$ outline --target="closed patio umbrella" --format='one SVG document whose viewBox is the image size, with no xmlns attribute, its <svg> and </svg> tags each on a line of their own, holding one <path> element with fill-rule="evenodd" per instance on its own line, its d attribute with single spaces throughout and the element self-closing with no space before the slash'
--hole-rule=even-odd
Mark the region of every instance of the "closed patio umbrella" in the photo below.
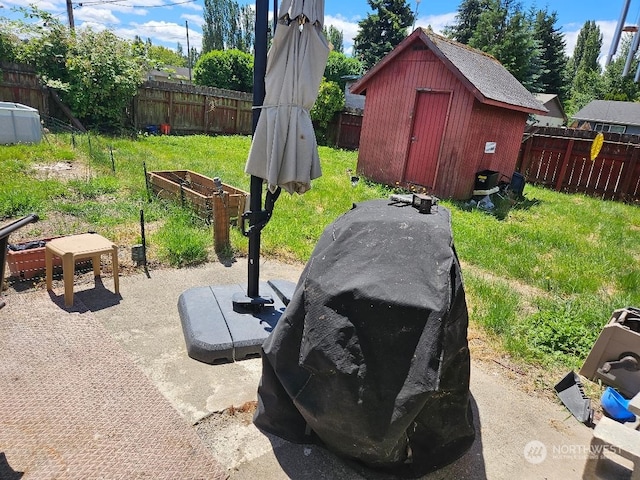
<svg viewBox="0 0 640 480">
<path fill-rule="evenodd" d="M 283 0 L 280 7 L 278 21 L 272 45 L 268 53 L 265 80 L 265 96 L 259 120 L 254 135 L 245 170 L 249 174 L 265 179 L 270 192 L 275 192 L 279 186 L 290 193 L 303 193 L 310 189 L 310 181 L 321 175 L 316 139 L 309 111 L 315 102 L 328 57 L 329 48 L 322 31 L 324 16 L 324 0 Z"/>
</svg>

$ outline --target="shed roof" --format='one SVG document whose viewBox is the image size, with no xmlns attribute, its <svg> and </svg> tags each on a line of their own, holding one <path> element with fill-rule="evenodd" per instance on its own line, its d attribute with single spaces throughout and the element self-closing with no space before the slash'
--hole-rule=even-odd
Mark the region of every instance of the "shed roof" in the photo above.
<svg viewBox="0 0 640 480">
<path fill-rule="evenodd" d="M 415 42 L 422 41 L 467 87 L 481 103 L 492 104 L 506 108 L 524 111 L 531 113 L 544 113 L 548 111 L 500 62 L 493 57 L 481 51 L 459 43 L 436 34 L 431 31 L 421 28 L 416 30 L 387 55 L 351 88 L 352 93 L 362 93 L 366 90 L 368 82 L 381 70 L 403 51 Z"/>
<path fill-rule="evenodd" d="M 640 103 L 636 102 L 613 101 L 603 100 L 594 100 L 578 111 L 573 117 L 575 120 L 596 122 L 612 124 L 629 125 L 640 126 Z"/>
</svg>

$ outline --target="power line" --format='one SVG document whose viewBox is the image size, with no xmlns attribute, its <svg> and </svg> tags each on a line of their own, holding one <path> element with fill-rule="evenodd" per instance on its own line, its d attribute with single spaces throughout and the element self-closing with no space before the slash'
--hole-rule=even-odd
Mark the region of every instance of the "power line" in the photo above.
<svg viewBox="0 0 640 480">
<path fill-rule="evenodd" d="M 115 4 L 120 6 L 124 6 L 132 8 L 159 8 L 172 6 L 179 5 L 196 2 L 198 0 L 186 0 L 178 2 L 169 3 L 165 3 L 160 5 L 132 5 L 122 4 L 123 0 L 93 0 L 95 1 L 88 0 L 90 1 L 81 2 L 77 4 L 79 8 L 80 7 L 92 5 L 102 5 Z"/>
</svg>

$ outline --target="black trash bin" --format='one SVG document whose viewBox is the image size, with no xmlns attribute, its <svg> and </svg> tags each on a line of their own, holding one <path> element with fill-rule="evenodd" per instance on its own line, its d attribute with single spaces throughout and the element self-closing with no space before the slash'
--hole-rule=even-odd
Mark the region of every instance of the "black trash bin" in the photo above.
<svg viewBox="0 0 640 480">
<path fill-rule="evenodd" d="M 483 170 L 476 173 L 476 178 L 474 188 L 474 190 L 483 190 L 481 191 L 489 190 L 497 186 L 499 181 L 499 172 L 491 170 Z"/>
</svg>

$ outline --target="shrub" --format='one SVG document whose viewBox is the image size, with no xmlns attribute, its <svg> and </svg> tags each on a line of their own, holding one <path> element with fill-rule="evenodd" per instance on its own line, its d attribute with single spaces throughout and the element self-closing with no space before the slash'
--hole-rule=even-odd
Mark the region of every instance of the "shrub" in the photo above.
<svg viewBox="0 0 640 480">
<path fill-rule="evenodd" d="M 250 54 L 237 50 L 213 50 L 201 56 L 194 67 L 194 83 L 200 85 L 227 89 L 245 92 L 251 92 L 253 88 L 253 58 Z"/>
<path fill-rule="evenodd" d="M 320 143 L 326 142 L 327 138 L 327 129 L 329 124 L 337 112 L 341 111 L 344 107 L 345 101 L 344 94 L 337 83 L 323 79 L 320 85 L 318 97 L 310 113 L 316 129 L 316 134 Z"/>
</svg>

